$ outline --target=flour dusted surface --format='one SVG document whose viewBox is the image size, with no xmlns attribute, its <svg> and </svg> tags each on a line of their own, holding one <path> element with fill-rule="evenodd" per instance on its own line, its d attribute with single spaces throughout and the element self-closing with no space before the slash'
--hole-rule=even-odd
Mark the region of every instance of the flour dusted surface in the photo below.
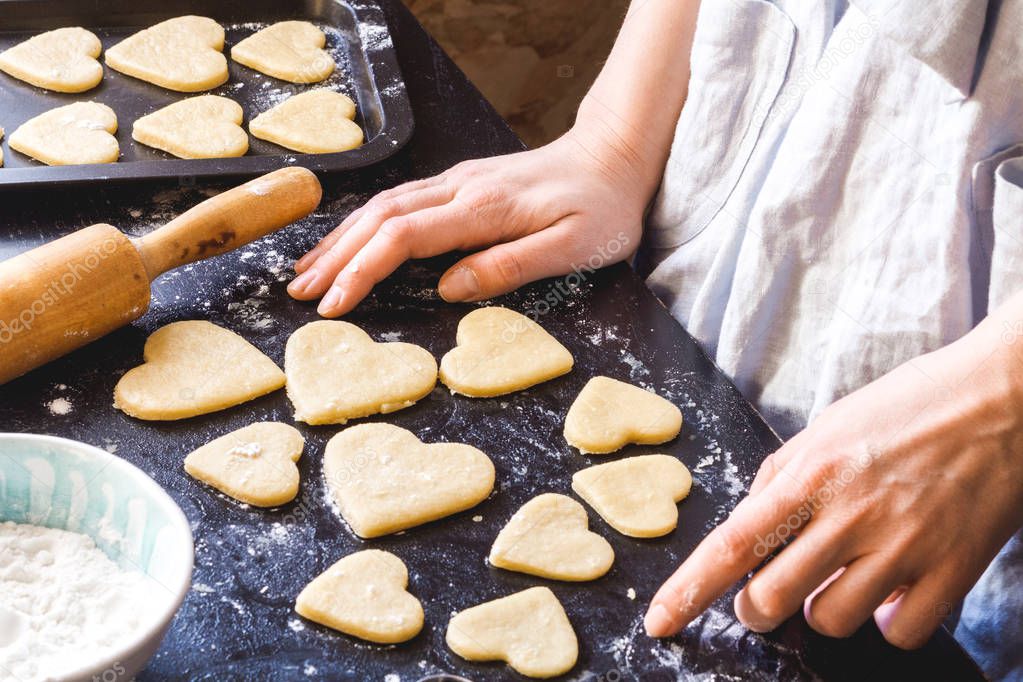
<svg viewBox="0 0 1023 682">
<path fill-rule="evenodd" d="M 154 606 L 167 598 L 166 592 L 140 572 L 121 570 L 87 536 L 62 530 L 4 522 L 0 526 L 0 670 L 21 682 L 51 679 L 99 659 L 140 632 Z"/>
</svg>

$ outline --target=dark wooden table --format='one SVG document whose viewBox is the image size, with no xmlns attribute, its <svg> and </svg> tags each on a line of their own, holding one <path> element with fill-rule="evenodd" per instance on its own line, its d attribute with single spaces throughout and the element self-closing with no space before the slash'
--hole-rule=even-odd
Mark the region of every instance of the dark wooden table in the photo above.
<svg viewBox="0 0 1023 682">
<path fill-rule="evenodd" d="M 313 217 L 236 253 L 162 277 L 155 285 L 153 308 L 140 322 L 0 389 L 0 431 L 50 433 L 103 446 L 144 469 L 176 498 L 192 523 L 196 541 L 195 584 L 157 656 L 139 680 L 410 680 L 447 671 L 478 680 L 515 678 L 503 664 L 469 664 L 452 655 L 443 644 L 444 629 L 452 612 L 544 581 L 487 567 L 484 558 L 496 532 L 520 505 L 541 491 L 569 492 L 571 473 L 592 463 L 566 445 L 560 431 L 566 408 L 590 375 L 605 374 L 651 387 L 683 408 L 686 421 L 682 437 L 660 448 L 628 448 L 621 455 L 661 451 L 677 455 L 694 472 L 694 492 L 681 506 L 679 530 L 652 542 L 623 538 L 591 514 L 591 527 L 612 541 L 618 559 L 610 574 L 590 584 L 552 584 L 580 637 L 580 660 L 568 678 L 602 680 L 723 679 L 957 679 L 981 679 L 976 667 L 944 630 L 919 652 L 901 652 L 886 645 L 872 624 L 848 640 L 830 640 L 812 633 L 799 616 L 767 636 L 749 633 L 733 619 L 728 596 L 678 637 L 658 642 L 642 634 L 642 614 L 657 585 L 739 500 L 762 459 L 780 444 L 774 434 L 627 266 L 600 271 L 566 294 L 563 281 L 540 282 L 499 301 L 522 312 L 542 312 L 541 323 L 568 346 L 577 360 L 571 375 L 499 400 L 470 400 L 439 388 L 417 406 L 386 417 L 426 439 L 469 442 L 490 453 L 498 470 L 496 494 L 474 510 L 388 538 L 363 543 L 344 529 L 324 498 L 320 461 L 324 444 L 338 427 L 302 428 L 308 447 L 301 461 L 302 491 L 296 501 L 278 510 L 260 511 L 239 505 L 188 478 L 180 466 L 185 453 L 214 437 L 255 420 L 291 421 L 291 409 L 283 391 L 217 414 L 170 424 L 135 422 L 111 408 L 112 389 L 120 374 L 139 362 L 145 335 L 173 320 L 208 319 L 242 334 L 280 363 L 289 333 L 316 317 L 314 306 L 292 302 L 284 292 L 292 262 L 350 211 L 379 190 L 436 173 L 464 159 L 521 151 L 521 142 L 397 0 L 383 0 L 414 110 L 417 128 L 411 143 L 393 158 L 372 168 L 325 179 L 325 201 Z M 407 644 L 391 647 L 372 646 L 303 621 L 291 609 L 300 588 L 343 554 L 368 546 L 390 550 L 404 559 L 412 573 L 411 589 L 423 601 L 427 616 L 424 632 Z M 92 223 L 110 222 L 138 236 L 223 187 L 182 178 L 173 184 L 30 191 L 0 196 L 0 259 Z M 438 357 L 452 345 L 457 320 L 473 307 L 445 305 L 435 294 L 435 281 L 450 257 L 405 265 L 348 318 L 379 338 L 420 342 Z M 67 415 L 49 409 L 60 398 L 71 406 Z"/>
</svg>

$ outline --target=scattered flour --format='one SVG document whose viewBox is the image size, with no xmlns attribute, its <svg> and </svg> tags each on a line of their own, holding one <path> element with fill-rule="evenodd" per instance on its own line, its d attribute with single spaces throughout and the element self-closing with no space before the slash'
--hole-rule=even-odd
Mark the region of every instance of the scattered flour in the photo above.
<svg viewBox="0 0 1023 682">
<path fill-rule="evenodd" d="M 61 397 L 53 400 L 46 404 L 47 407 L 51 414 L 59 416 L 69 415 L 73 410 L 73 404 L 66 398 Z"/>
<path fill-rule="evenodd" d="M 142 573 L 123 570 L 111 561 L 87 536 L 62 530 L 5 522 L 0 524 L 0 669 L 21 682 L 62 678 L 68 673 L 112 653 L 120 645 L 136 636 L 146 624 L 145 619 L 155 604 L 165 599 L 165 591 Z"/>
</svg>

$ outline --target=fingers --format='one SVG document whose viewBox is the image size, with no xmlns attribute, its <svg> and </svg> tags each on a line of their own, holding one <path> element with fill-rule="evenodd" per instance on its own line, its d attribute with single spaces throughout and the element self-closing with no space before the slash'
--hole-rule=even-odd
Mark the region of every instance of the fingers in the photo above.
<svg viewBox="0 0 1023 682">
<path fill-rule="evenodd" d="M 876 552 L 859 558 L 849 564 L 844 572 L 826 588 L 807 600 L 804 606 L 804 614 L 811 627 L 819 633 L 833 637 L 848 637 L 856 632 L 886 598 L 903 583 L 904 577 L 894 561 L 889 557 Z"/>
<path fill-rule="evenodd" d="M 803 486 L 789 476 L 779 475 L 759 495 L 747 498 L 737 506 L 730 517 L 707 536 L 655 595 L 644 622 L 649 636 L 662 637 L 676 633 L 710 606 L 712 602 L 763 560 L 772 548 L 769 539 L 783 527 L 795 531 L 809 520 L 808 509 L 804 503 Z"/>
<path fill-rule="evenodd" d="M 445 230 L 437 228 L 458 223 L 463 218 L 461 208 L 453 202 L 389 219 L 381 224 L 366 241 L 358 246 L 357 252 L 350 257 L 344 254 L 347 261 L 337 274 L 318 307 L 318 312 L 325 317 L 337 317 L 350 311 L 372 290 L 373 286 L 389 275 L 408 259 L 433 256 L 456 248 L 463 237 L 458 230 Z M 352 242 L 353 246 L 359 242 L 353 235 Z"/>
<path fill-rule="evenodd" d="M 960 600 L 974 580 L 964 581 L 950 577 L 946 572 L 935 572 L 927 575 L 911 586 L 896 599 L 876 608 L 874 618 L 885 639 L 894 646 L 904 649 L 915 649 L 924 645 L 951 612 L 953 603 Z"/>
<path fill-rule="evenodd" d="M 566 249 L 570 249 L 571 236 L 576 225 L 574 218 L 564 218 L 548 228 L 513 241 L 497 245 L 467 257 L 458 262 L 443 275 L 438 286 L 440 295 L 448 302 L 484 300 L 513 290 L 529 282 L 566 273 L 571 267 Z"/>
<path fill-rule="evenodd" d="M 390 198 L 367 204 L 351 225 L 339 228 L 337 237 L 298 278 L 289 285 L 288 290 L 293 297 L 302 300 L 311 300 L 324 294 L 341 271 L 386 222 L 429 208 L 447 203 L 453 195 L 453 190 L 443 185 L 436 185 L 404 193 Z"/>
<path fill-rule="evenodd" d="M 767 632 L 773 630 L 802 607 L 804 600 L 850 559 L 846 554 L 849 550 L 833 526 L 822 521 L 814 521 L 806 526 L 800 536 L 758 572 L 736 596 L 734 601 L 735 613 L 739 620 L 750 629 L 757 632 Z"/>
<path fill-rule="evenodd" d="M 295 272 L 302 275 L 321 255 L 332 247 L 349 227 L 355 223 L 365 212 L 368 205 L 377 202 L 390 199 L 412 191 L 429 187 L 442 183 L 445 178 L 441 175 L 402 184 L 377 194 L 367 204 L 352 212 L 338 227 L 323 238 L 318 244 L 295 263 Z"/>
</svg>

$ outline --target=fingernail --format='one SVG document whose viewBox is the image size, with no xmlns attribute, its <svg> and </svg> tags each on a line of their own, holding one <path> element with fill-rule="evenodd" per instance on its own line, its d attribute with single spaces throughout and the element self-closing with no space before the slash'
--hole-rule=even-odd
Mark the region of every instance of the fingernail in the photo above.
<svg viewBox="0 0 1023 682">
<path fill-rule="evenodd" d="M 294 267 L 297 273 L 301 273 L 305 270 L 307 270 L 309 265 L 315 260 L 313 252 L 309 252 L 297 260 Z"/>
<path fill-rule="evenodd" d="M 343 298 L 343 290 L 337 286 L 332 286 L 324 296 L 317 308 L 318 313 L 323 316 L 327 316 L 332 314 L 339 308 Z"/>
<path fill-rule="evenodd" d="M 479 281 L 475 273 L 471 268 L 462 266 L 444 276 L 439 283 L 439 293 L 444 300 L 450 302 L 457 302 L 471 300 L 477 297 L 480 292 Z"/>
<path fill-rule="evenodd" d="M 305 293 L 315 278 L 315 271 L 309 270 L 300 275 L 289 284 L 288 289 L 291 293 L 300 295 Z"/>
<path fill-rule="evenodd" d="M 648 611 L 644 620 L 644 625 L 647 635 L 651 637 L 663 637 L 670 634 L 674 626 L 674 622 L 668 610 L 661 604 L 654 604 Z"/>
</svg>

